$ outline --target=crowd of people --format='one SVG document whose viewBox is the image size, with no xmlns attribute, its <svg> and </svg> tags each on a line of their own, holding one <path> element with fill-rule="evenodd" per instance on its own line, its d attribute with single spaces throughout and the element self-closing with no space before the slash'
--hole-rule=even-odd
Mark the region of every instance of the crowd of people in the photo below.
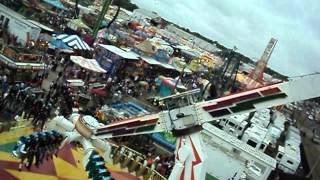
<svg viewBox="0 0 320 180">
<path fill-rule="evenodd" d="M 22 170 L 23 164 L 29 171 L 32 166 L 34 161 L 36 162 L 33 164 L 37 167 L 43 163 L 44 159 L 49 160 L 49 158 L 53 159 L 53 155 L 58 156 L 58 154 L 59 148 L 63 140 L 63 135 L 54 130 L 52 131 L 36 132 L 30 135 L 20 137 L 17 143 L 12 152 L 13 156 L 20 159 L 19 170 L 20 171 Z"/>
<path fill-rule="evenodd" d="M 0 98 L 2 101 L 3 94 L 7 91 L 9 86 L 8 82 L 8 78 L 6 74 L 5 73 L 1 73 L 3 74 L 0 74 Z"/>
<path fill-rule="evenodd" d="M 37 75 L 28 83 L 19 83 L 11 85 L 8 82 L 8 78 L 5 74 L 1 75 L 1 90 L 2 94 L 1 99 L 0 110 L 5 111 L 10 111 L 16 115 L 21 116 L 24 111 L 26 119 L 32 119 L 32 124 L 40 130 L 43 130 L 45 124 L 50 117 L 53 111 L 57 110 L 60 115 L 67 117 L 73 112 L 73 108 L 78 108 L 79 104 L 76 90 L 67 83 L 67 78 L 73 78 L 82 79 L 85 83 L 84 90 L 88 90 L 88 85 L 94 75 L 96 81 L 102 80 L 106 81 L 105 90 L 109 96 L 104 98 L 99 98 L 99 102 L 93 103 L 93 108 L 88 107 L 82 112 L 90 115 L 94 115 L 94 111 L 99 107 L 103 106 L 108 98 L 115 99 L 113 102 L 120 101 L 123 96 L 143 97 L 145 95 L 149 95 L 157 91 L 156 79 L 158 75 L 154 72 L 151 72 L 152 75 L 145 74 L 144 76 L 139 76 L 118 74 L 111 76 L 96 75 L 78 67 L 69 60 L 71 59 L 67 56 L 61 61 L 53 61 L 56 63 L 48 63 L 48 72 L 41 72 Z M 174 156 L 159 154 L 156 150 L 151 139 L 142 142 L 141 137 L 136 137 L 136 140 L 127 145 L 147 155 L 144 160 L 148 167 L 154 166 L 155 170 L 165 177 L 169 176 L 174 165 Z M 52 146 L 48 147 L 45 143 L 42 142 L 41 138 L 46 138 L 46 132 L 44 134 L 40 132 L 35 135 L 28 137 L 32 140 L 25 140 L 29 138 L 22 138 L 19 144 L 25 144 L 24 150 L 21 154 L 21 164 L 18 169 L 21 169 L 24 162 L 26 159 L 26 166 L 29 170 L 35 158 L 35 165 L 38 166 L 43 162 L 44 157 L 50 157 L 55 151 Z M 57 78 L 52 81 L 48 89 L 39 94 L 32 93 L 31 89 L 35 87 L 41 89 L 42 81 L 46 79 L 51 72 L 58 73 Z M 200 86 L 196 76 L 186 75 L 181 78 L 183 83 L 188 84 L 191 88 L 196 88 Z M 18 145 L 17 149 L 21 148 Z"/>
<path fill-rule="evenodd" d="M 1 98 L 3 99 L 0 110 L 10 110 L 20 116 L 24 111 L 26 119 L 32 119 L 32 123 L 35 127 L 39 127 L 39 130 L 43 130 L 44 124 L 50 117 L 53 111 L 58 110 L 59 114 L 67 117 L 73 112 L 73 108 L 79 108 L 79 103 L 76 97 L 77 91 L 67 83 L 67 79 L 72 77 L 82 79 L 85 83 L 85 87 L 89 85 L 90 80 L 93 75 L 85 70 L 78 67 L 70 61 L 69 57 L 65 56 L 62 61 L 55 61 L 59 63 L 54 65 L 50 64 L 49 73 L 55 72 L 57 76 L 51 83 L 49 89 L 45 90 L 39 94 L 32 93 L 33 88 L 41 89 L 41 83 L 35 83 L 40 80 L 44 80 L 49 77 L 45 73 L 41 72 L 33 78 L 33 80 L 29 83 L 20 83 L 9 85 L 6 75 L 1 75 L 1 89 L 8 89 L 2 94 L 6 94 Z M 102 101 L 98 103 L 93 103 L 92 112 L 84 111 L 80 112 L 90 115 L 94 115 L 94 111 L 100 106 L 104 105 L 109 97 L 113 97 L 125 95 L 137 97 L 142 96 L 142 93 L 150 94 L 155 91 L 156 83 L 155 83 L 157 75 L 153 74 L 149 76 L 138 76 L 117 74 L 113 76 L 106 77 L 102 76 L 98 76 L 101 80 L 105 79 L 106 83 L 105 89 L 111 96 L 102 99 Z M 144 160 L 149 167 L 152 166 L 162 175 L 168 177 L 174 164 L 174 155 L 164 155 L 157 152 L 152 140 L 143 136 L 137 136 L 129 141 L 122 139 L 118 143 L 123 144 L 123 143 L 142 153 L 147 155 Z M 183 83 L 190 82 L 193 89 L 201 85 L 197 80 L 198 76 L 186 75 L 181 78 Z M 35 152 L 31 154 L 29 159 L 35 156 L 37 165 L 40 161 Z M 146 81 L 147 85 L 140 85 L 139 81 Z M 32 160 L 28 160 L 27 162 L 32 162 Z M 117 99 L 121 101 L 121 97 Z M 87 90 L 89 88 L 83 88 Z M 26 158 L 30 156 L 25 156 Z"/>
<path fill-rule="evenodd" d="M 5 85 L 9 87 L 3 89 L 0 104 L 0 113 L 11 113 L 11 118 L 16 116 L 19 117 L 24 116 L 28 120 L 32 117 L 32 124 L 37 127 L 41 130 L 43 129 L 45 123 L 48 119 L 52 110 L 52 105 L 50 101 L 46 100 L 44 91 L 36 87 L 32 87 L 31 84 L 25 83 L 17 83 L 10 85 Z"/>
<path fill-rule="evenodd" d="M 47 51 L 41 61 L 46 64 L 44 70 L 37 73 L 30 81 L 21 83 L 13 82 L 9 83 L 8 78 L 9 75 L 3 72 L 0 73 L 0 113 L 9 112 L 15 117 L 23 117 L 28 120 L 31 120 L 32 125 L 39 131 L 29 136 L 21 137 L 12 154 L 21 159 L 20 171 L 25 160 L 27 159 L 26 166 L 29 170 L 35 158 L 35 165 L 38 166 L 42 163 L 45 157 L 49 157 L 57 153 L 57 150 L 62 140 L 62 135 L 54 131 L 50 132 L 43 131 L 46 122 L 54 115 L 61 115 L 67 118 L 74 112 L 74 108 L 81 109 L 80 114 L 95 116 L 95 111 L 99 111 L 102 106 L 109 103 L 111 104 L 121 101 L 123 96 L 131 96 L 137 98 L 145 98 L 158 93 L 159 89 L 156 81 L 163 72 L 151 65 L 146 68 L 141 68 L 142 73 L 130 73 L 126 72 L 126 68 L 132 66 L 124 61 L 115 73 L 99 74 L 90 71 L 80 67 L 72 62 L 69 54 L 54 54 L 49 56 Z M 164 154 L 159 153 L 155 148 L 153 140 L 147 136 L 135 136 L 126 138 L 114 138 L 114 141 L 132 148 L 143 154 L 147 155 L 143 160 L 149 167 L 153 166 L 163 176 L 168 177 L 171 172 L 174 165 L 174 155 Z M 65 30 L 67 19 L 74 16 L 74 11 L 70 10 L 54 14 L 46 13 L 42 16 L 37 17 L 39 21 L 63 31 Z M 177 79 L 188 89 L 193 89 L 198 88 L 207 89 L 198 78 L 208 78 L 203 74 L 191 74 L 181 73 Z M 103 91 L 108 95 L 104 97 L 90 93 L 89 84 L 95 82 L 101 82 L 105 83 Z M 17 46 L 15 37 L 9 35 L 6 29 L 0 29 L 0 37 L 6 37 L 5 46 L 10 45 Z M 77 88 L 70 86 L 67 79 L 80 79 L 84 82 L 84 86 Z M 90 94 L 90 102 L 80 107 L 79 93 Z M 94 58 L 96 54 L 84 52 L 75 55 L 83 55 L 83 57 Z M 50 85 L 48 89 L 43 89 L 43 80 L 51 81 Z M 50 73 L 55 73 L 58 77 L 49 80 Z M 4 27 L 0 20 L 0 28 Z M 167 73 L 172 77 L 177 77 Z M 113 121 L 107 121 L 108 124 Z"/>
</svg>

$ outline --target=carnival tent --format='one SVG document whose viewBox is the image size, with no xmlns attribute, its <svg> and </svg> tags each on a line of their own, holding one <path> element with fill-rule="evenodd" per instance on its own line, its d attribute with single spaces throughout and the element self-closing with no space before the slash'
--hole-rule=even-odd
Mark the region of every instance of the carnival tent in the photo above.
<svg viewBox="0 0 320 180">
<path fill-rule="evenodd" d="M 96 60 L 94 59 L 87 59 L 81 56 L 70 56 L 70 60 L 76 64 L 77 64 L 82 67 L 89 70 L 100 73 L 106 73 L 106 69 L 105 71 L 103 68 L 102 69 Z"/>
<path fill-rule="evenodd" d="M 160 66 L 164 68 L 178 71 L 176 68 L 169 64 L 163 63 L 161 63 Z"/>
<path fill-rule="evenodd" d="M 77 30 L 79 28 L 88 29 L 86 30 L 92 31 L 92 29 L 83 22 L 82 19 L 73 19 L 69 21 L 67 25 L 69 27 L 74 30 Z"/>
<path fill-rule="evenodd" d="M 141 56 L 141 59 L 147 63 L 151 65 L 155 65 L 160 66 L 166 69 L 167 69 L 175 70 L 180 71 L 176 69 L 176 68 L 169 64 L 160 62 L 155 59 L 151 57 L 143 56 Z"/>
<path fill-rule="evenodd" d="M 173 57 L 175 58 L 171 58 L 171 63 L 173 66 L 174 67 L 180 72 L 182 72 L 182 71 L 186 73 L 190 73 L 189 74 L 193 72 L 188 68 L 188 66 L 184 60 L 177 57 Z"/>
<path fill-rule="evenodd" d="M 137 45 L 136 44 L 136 48 L 146 54 L 152 55 L 152 53 L 153 55 L 155 51 L 153 46 L 150 41 L 146 40 L 142 42 Z"/>
<path fill-rule="evenodd" d="M 60 39 L 61 40 L 69 46 L 73 48 L 73 49 L 88 50 L 90 51 L 91 49 L 89 45 L 85 42 L 78 36 L 77 35 L 73 35 L 61 34 L 56 37 L 56 39 Z"/>
<path fill-rule="evenodd" d="M 34 70 L 41 70 L 45 69 L 45 65 L 44 63 L 26 62 L 15 61 L 1 54 L 0 55 L 0 64 L 2 63 L 6 65 L 11 68 L 16 69 Z"/>
</svg>

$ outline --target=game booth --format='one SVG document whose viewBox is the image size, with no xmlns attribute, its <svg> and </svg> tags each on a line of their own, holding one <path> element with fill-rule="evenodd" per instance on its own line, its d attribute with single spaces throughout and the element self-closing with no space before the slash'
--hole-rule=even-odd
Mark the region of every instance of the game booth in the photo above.
<svg viewBox="0 0 320 180">
<path fill-rule="evenodd" d="M 8 75 L 9 79 L 9 81 L 13 82 L 16 81 L 26 81 L 28 82 L 32 80 L 38 72 L 44 70 L 45 68 L 45 64 L 41 62 L 42 57 L 43 58 L 42 54 L 28 50 L 28 49 L 13 47 L 5 47 L 2 54 L 0 54 L 0 65 L 3 71 Z"/>
</svg>

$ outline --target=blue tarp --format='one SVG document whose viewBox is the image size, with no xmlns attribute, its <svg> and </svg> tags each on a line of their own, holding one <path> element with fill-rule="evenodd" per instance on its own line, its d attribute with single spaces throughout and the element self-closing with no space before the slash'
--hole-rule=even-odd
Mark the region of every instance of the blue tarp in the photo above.
<svg viewBox="0 0 320 180">
<path fill-rule="evenodd" d="M 126 103 L 117 103 L 112 105 L 112 108 L 114 108 L 118 110 L 119 111 L 126 112 L 130 115 L 133 115 L 134 116 L 142 113 L 146 115 L 146 114 L 150 114 L 151 113 L 147 111 L 142 107 L 134 103 L 130 102 Z"/>
<path fill-rule="evenodd" d="M 57 49 L 66 49 L 70 50 L 72 49 L 61 40 L 56 39 L 52 39 L 50 42 L 51 46 L 52 45 Z"/>
<path fill-rule="evenodd" d="M 53 6 L 59 9 L 66 9 L 62 3 L 58 0 L 44 0 L 42 1 Z"/>
<path fill-rule="evenodd" d="M 176 147 L 176 145 L 174 144 L 172 144 L 164 139 L 164 137 L 159 133 L 153 133 L 151 136 L 151 137 L 154 141 L 167 149 L 171 151 L 174 151 Z"/>
</svg>

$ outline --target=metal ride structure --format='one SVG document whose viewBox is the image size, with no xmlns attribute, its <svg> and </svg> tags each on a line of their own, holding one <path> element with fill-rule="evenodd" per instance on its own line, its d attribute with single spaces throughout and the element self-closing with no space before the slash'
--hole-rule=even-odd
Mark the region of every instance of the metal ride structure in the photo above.
<svg viewBox="0 0 320 180">
<path fill-rule="evenodd" d="M 108 11 L 109 7 L 112 3 L 112 0 L 105 0 L 103 4 L 103 6 L 99 15 L 95 26 L 93 32 L 93 36 L 95 40 L 97 35 L 97 34 L 99 30 L 101 24 L 107 11 Z"/>
<path fill-rule="evenodd" d="M 206 123 L 213 122 L 223 118 L 227 118 L 232 115 L 236 114 L 247 113 L 275 106 L 312 98 L 320 96 L 320 88 L 317 84 L 320 80 L 320 74 L 314 74 L 312 75 L 302 76 L 285 82 L 266 86 L 233 94 L 209 101 L 203 101 L 198 96 L 200 90 L 193 90 L 159 99 L 164 103 L 163 111 L 156 114 L 148 115 L 131 119 L 122 120 L 105 125 L 99 124 L 96 119 L 90 116 L 83 116 L 79 114 L 72 114 L 69 120 L 61 116 L 57 116 L 50 122 L 49 129 L 54 129 L 64 134 L 66 138 L 64 143 L 75 141 L 79 142 L 84 146 L 85 154 L 84 165 L 87 164 L 89 155 L 97 148 L 104 152 L 103 156 L 106 160 L 110 151 L 110 146 L 104 139 L 123 136 L 128 136 L 166 131 L 170 131 L 177 137 L 177 141 L 175 155 L 175 164 L 168 180 L 185 179 L 200 180 L 205 178 L 206 171 L 204 167 L 207 157 L 200 133 Z"/>
<path fill-rule="evenodd" d="M 248 76 L 247 80 L 246 78 L 247 89 L 254 88 L 261 86 L 261 83 L 262 85 L 264 81 L 263 78 L 263 74 L 266 68 L 267 68 L 267 64 L 271 56 L 276 45 L 278 40 L 274 38 L 271 38 L 266 47 L 259 61 L 257 61 L 256 66 L 250 73 Z"/>
<path fill-rule="evenodd" d="M 217 73 L 216 82 L 214 80 L 213 83 L 218 83 L 222 85 L 221 90 L 221 91 L 223 91 L 218 94 L 223 94 L 223 92 L 227 91 L 231 91 L 232 93 L 235 89 L 235 86 L 237 75 L 240 65 L 241 58 L 238 53 L 237 53 L 233 50 L 230 50 L 226 51 L 226 55 L 227 54 L 223 65 L 219 68 Z"/>
</svg>

